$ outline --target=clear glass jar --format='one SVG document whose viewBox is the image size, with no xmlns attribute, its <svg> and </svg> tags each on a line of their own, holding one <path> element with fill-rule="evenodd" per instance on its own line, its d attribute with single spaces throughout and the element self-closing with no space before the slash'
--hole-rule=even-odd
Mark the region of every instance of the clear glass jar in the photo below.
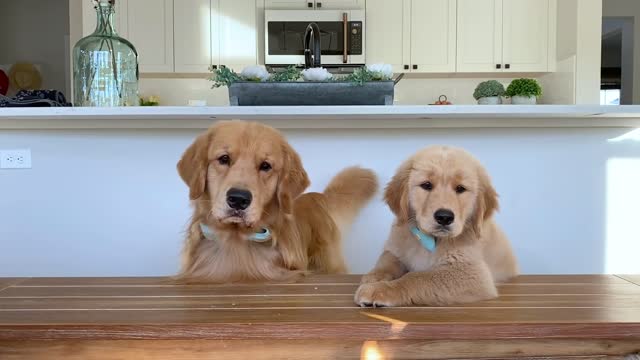
<svg viewBox="0 0 640 360">
<path fill-rule="evenodd" d="M 74 106 L 110 107 L 117 106 L 133 106 L 139 104 L 138 89 L 138 55 L 134 46 L 127 40 L 121 37 L 116 33 L 113 20 L 115 0 L 94 0 L 97 17 L 97 25 L 94 33 L 78 41 L 73 51 Z"/>
</svg>

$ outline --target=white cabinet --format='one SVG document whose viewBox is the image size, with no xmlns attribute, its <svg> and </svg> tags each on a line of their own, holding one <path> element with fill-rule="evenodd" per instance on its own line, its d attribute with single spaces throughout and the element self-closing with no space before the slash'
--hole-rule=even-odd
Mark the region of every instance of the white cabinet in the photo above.
<svg viewBox="0 0 640 360">
<path fill-rule="evenodd" d="M 410 63 L 408 47 L 410 34 L 408 30 L 405 30 L 405 24 L 409 25 L 405 18 L 405 8 L 402 1 L 376 0 L 367 0 L 366 11 L 366 64 L 384 63 L 392 65 L 395 73 L 404 71 L 404 65 Z"/>
<path fill-rule="evenodd" d="M 256 16 L 257 9 L 255 0 L 216 0 L 219 4 L 217 12 L 217 16 L 212 16 L 212 37 L 214 41 L 219 43 L 218 59 L 217 64 L 226 66 L 234 70 L 239 71 L 246 66 L 257 64 L 257 39 Z M 214 46 L 213 64 L 216 64 L 215 47 L 215 43 Z"/>
<path fill-rule="evenodd" d="M 411 25 L 410 58 L 412 72 L 455 72 L 456 68 L 456 0 L 410 0 L 411 10 Z"/>
<path fill-rule="evenodd" d="M 175 72 L 182 73 L 203 73 L 208 71 L 208 67 L 212 64 L 212 0 L 179 0 L 174 3 L 174 50 Z M 216 4 L 218 0 L 213 0 Z"/>
<path fill-rule="evenodd" d="M 365 0 L 315 0 L 315 9 L 336 10 L 358 10 L 365 9 Z M 396 1 L 398 0 L 391 0 Z"/>
<path fill-rule="evenodd" d="M 456 0 L 406 0 L 400 1 L 368 0 L 366 15 L 367 26 L 366 63 L 384 63 L 391 64 L 396 72 L 415 72 L 420 73 L 443 72 L 454 72 L 456 68 Z"/>
<path fill-rule="evenodd" d="M 265 0 L 265 8 L 268 9 L 302 10 L 306 9 L 331 10 L 342 10 L 365 9 L 365 0 Z M 398 0 L 388 0 L 394 2 Z"/>
<path fill-rule="evenodd" d="M 265 0 L 265 8 L 268 9 L 296 10 L 313 9 L 315 5 L 314 1 L 300 0 Z"/>
<path fill-rule="evenodd" d="M 543 72 L 548 70 L 548 59 L 549 43 L 548 39 L 549 25 L 549 0 L 503 0 L 503 62 L 505 71 L 516 72 Z"/>
<path fill-rule="evenodd" d="M 496 71 L 498 64 L 501 69 L 502 45 L 502 0 L 458 0 L 457 27 L 457 72 L 489 72 Z"/>
<path fill-rule="evenodd" d="M 145 72 L 166 73 L 174 71 L 173 60 L 174 52 L 173 43 L 173 0 L 127 0 L 127 38 L 131 41 L 138 51 L 140 71 Z"/>
<path fill-rule="evenodd" d="M 457 72 L 541 72 L 548 71 L 549 31 L 550 5 L 549 0 L 458 0 Z"/>
</svg>

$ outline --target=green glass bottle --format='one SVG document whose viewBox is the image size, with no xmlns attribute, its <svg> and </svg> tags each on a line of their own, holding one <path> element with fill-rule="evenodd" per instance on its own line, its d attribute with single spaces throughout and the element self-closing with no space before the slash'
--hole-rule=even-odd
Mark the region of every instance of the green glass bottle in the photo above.
<svg viewBox="0 0 640 360">
<path fill-rule="evenodd" d="M 113 20 L 115 0 L 93 0 L 97 14 L 97 25 L 94 33 L 78 41 L 73 51 L 74 106 L 112 107 L 117 106 L 133 106 L 139 104 L 138 89 L 138 55 L 134 46 L 127 40 L 121 37 L 116 33 Z"/>
</svg>

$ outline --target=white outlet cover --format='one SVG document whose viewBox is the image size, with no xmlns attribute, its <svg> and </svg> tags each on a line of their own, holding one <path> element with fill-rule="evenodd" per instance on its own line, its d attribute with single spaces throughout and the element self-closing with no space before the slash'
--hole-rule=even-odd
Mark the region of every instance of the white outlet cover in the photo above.
<svg viewBox="0 0 640 360">
<path fill-rule="evenodd" d="M 31 149 L 10 149 L 8 150 L 0 150 L 0 169 L 27 169 L 31 168 Z"/>
</svg>

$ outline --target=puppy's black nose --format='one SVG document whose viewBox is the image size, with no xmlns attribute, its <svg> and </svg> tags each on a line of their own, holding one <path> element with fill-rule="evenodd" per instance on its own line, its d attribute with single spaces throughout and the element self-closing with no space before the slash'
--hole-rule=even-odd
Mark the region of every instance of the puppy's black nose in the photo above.
<svg viewBox="0 0 640 360">
<path fill-rule="evenodd" d="M 454 214 L 452 211 L 445 209 L 439 209 L 434 213 L 434 217 L 437 223 L 444 226 L 450 225 L 454 220 Z"/>
<path fill-rule="evenodd" d="M 235 210 L 244 210 L 250 206 L 252 199 L 252 195 L 250 191 L 235 188 L 231 188 L 226 195 L 227 199 L 227 203 L 229 207 Z"/>
</svg>

